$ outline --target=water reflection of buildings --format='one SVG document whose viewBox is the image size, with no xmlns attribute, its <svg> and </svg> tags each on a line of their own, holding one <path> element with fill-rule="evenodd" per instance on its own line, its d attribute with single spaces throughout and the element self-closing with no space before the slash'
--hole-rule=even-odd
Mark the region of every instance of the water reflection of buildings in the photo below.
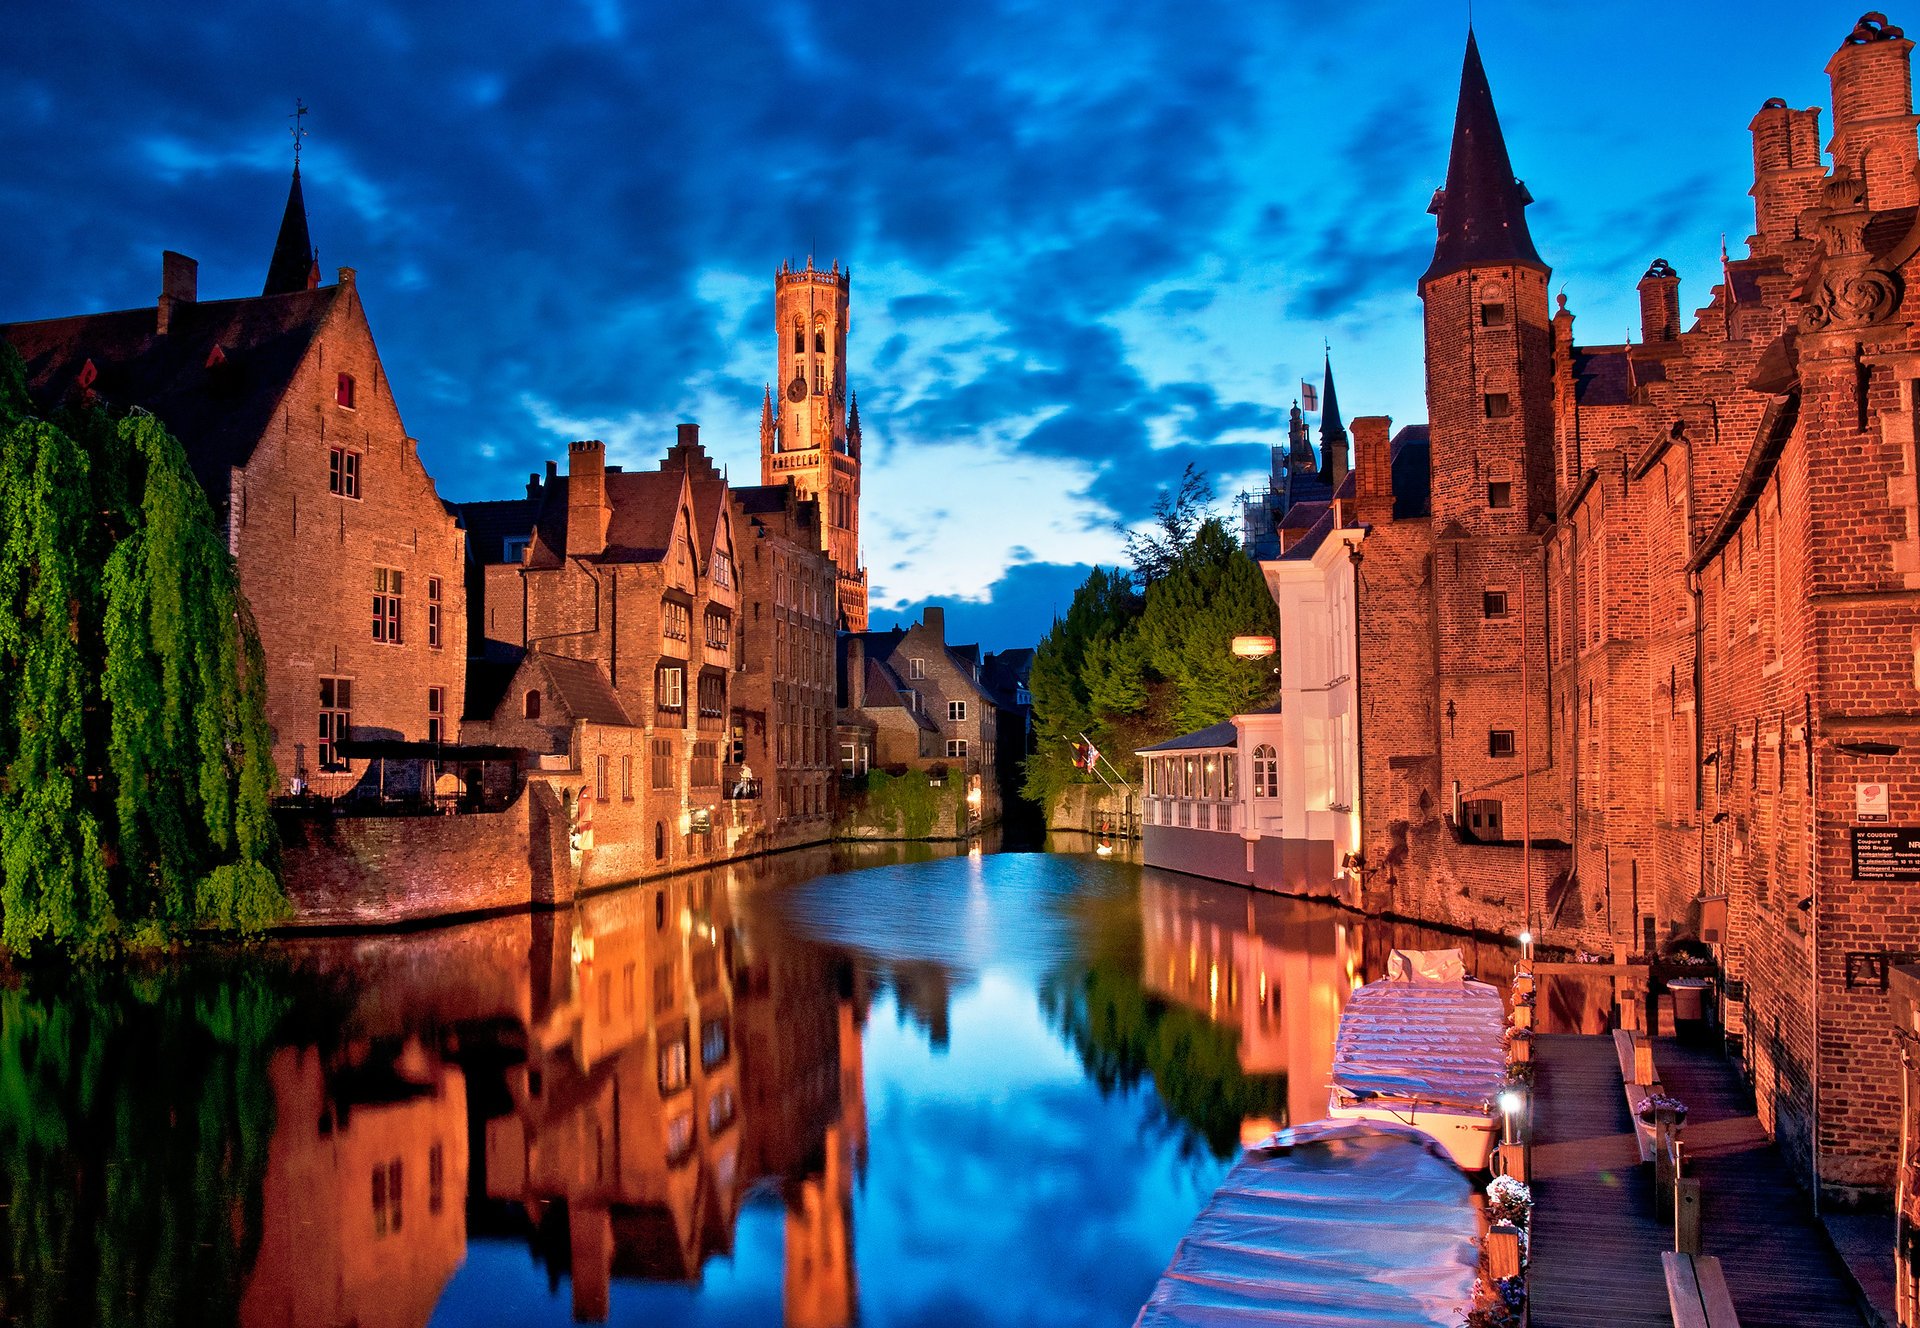
<svg viewBox="0 0 1920 1328">
<path fill-rule="evenodd" d="M 261 1249 L 243 1303 L 244 1328 L 424 1325 L 473 1237 L 519 1234 L 571 1285 L 573 1317 L 585 1323 L 607 1319 L 615 1279 L 697 1282 L 708 1257 L 730 1252 L 740 1206 L 749 1193 L 776 1192 L 785 1203 L 785 1322 L 810 1328 L 840 1328 L 856 1318 L 851 1186 L 866 1153 L 860 1033 L 865 1007 L 848 966 L 825 951 L 776 937 L 758 947 L 733 918 L 727 869 L 582 900 L 570 916 L 505 918 L 473 926 L 469 940 L 408 975 L 412 995 L 433 1003 L 434 1037 L 362 1038 L 342 1050 L 282 1049 L 271 1067 L 278 1121 L 268 1156 Z M 462 954 L 502 959 L 518 937 L 520 952 L 490 987 L 462 963 Z M 383 1007 L 373 1019 L 405 1023 L 403 1014 Z"/>
<path fill-rule="evenodd" d="M 1243 1137 L 1257 1137 L 1278 1126 L 1314 1121 L 1325 1117 L 1334 1046 L 1347 999 L 1356 987 L 1384 973 L 1388 954 L 1395 948 L 1461 948 L 1473 975 L 1505 988 L 1512 955 L 1501 946 L 1428 929 L 1336 913 L 1324 904 L 1227 886 L 1148 868 L 1141 883 L 1144 978 L 1149 991 L 1199 1012 L 1236 1034 L 1239 1066 L 1247 1075 L 1286 1076 L 1287 1121 L 1249 1120 L 1243 1123 Z"/>
<path fill-rule="evenodd" d="M 303 1328 L 307 1325 L 355 1324 L 360 1328 L 406 1328 L 425 1323 L 466 1251 L 467 1101 L 464 1074 L 410 1037 L 396 1049 L 363 1044 L 326 1057 L 314 1046 L 276 1051 L 268 1071 L 276 1103 L 276 1122 L 263 1183 L 261 1241 L 239 1314 L 243 1328 Z"/>
</svg>

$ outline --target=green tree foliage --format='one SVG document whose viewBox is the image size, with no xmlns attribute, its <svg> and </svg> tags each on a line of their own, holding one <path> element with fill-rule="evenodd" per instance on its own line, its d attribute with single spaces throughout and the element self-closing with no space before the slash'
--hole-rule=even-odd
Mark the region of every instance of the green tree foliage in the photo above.
<svg viewBox="0 0 1920 1328">
<path fill-rule="evenodd" d="M 261 1235 L 261 1190 L 276 1113 L 268 1073 L 274 1036 L 291 1006 L 286 977 L 255 965 L 230 973 L 197 966 L 144 975 L 123 967 L 66 973 L 38 970 L 22 985 L 0 992 L 0 1322 L 24 1326 L 217 1324 L 234 1322 Z"/>
<path fill-rule="evenodd" d="M 1 941 L 22 956 L 44 946 L 77 952 L 159 941 L 193 927 L 255 930 L 284 911 L 269 803 L 275 783 L 259 647 L 219 527 L 178 443 L 149 415 L 114 419 L 90 405 L 47 419 L 32 413 L 17 354 L 0 346 L 0 769 Z"/>
<path fill-rule="evenodd" d="M 1219 518 L 1203 520 L 1165 574 L 1149 586 L 1139 632 L 1152 669 L 1173 684 L 1175 699 L 1170 718 L 1176 732 L 1190 732 L 1264 704 L 1273 693 L 1273 664 L 1235 657 L 1231 648 L 1236 635 L 1275 635 L 1278 630 L 1277 608 L 1260 571 Z"/>
<path fill-rule="evenodd" d="M 1161 492 L 1150 531 L 1128 536 L 1134 571 L 1095 569 L 1036 650 L 1029 683 L 1039 750 L 1027 762 L 1024 793 L 1050 807 L 1068 786 L 1097 780 L 1074 766 L 1074 748 L 1084 734 L 1123 777 L 1137 783 L 1139 766 L 1133 750 L 1267 704 L 1276 691 L 1272 664 L 1233 657 L 1230 644 L 1236 635 L 1275 635 L 1278 613 L 1257 565 L 1243 552 L 1226 524 L 1206 511 L 1213 493 L 1204 476 L 1189 466 L 1175 489 Z"/>
</svg>

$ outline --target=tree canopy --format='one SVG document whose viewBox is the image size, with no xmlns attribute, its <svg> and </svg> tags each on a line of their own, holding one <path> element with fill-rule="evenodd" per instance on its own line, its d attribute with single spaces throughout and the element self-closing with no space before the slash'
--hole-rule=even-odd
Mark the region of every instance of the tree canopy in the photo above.
<svg viewBox="0 0 1920 1328">
<path fill-rule="evenodd" d="M 195 927 L 252 930 L 284 911 L 269 803 L 276 780 L 264 707 L 264 664 L 225 540 L 179 443 L 149 414 L 112 417 L 94 401 L 76 401 L 47 416 L 34 410 L 17 353 L 0 343 L 0 772 L 0 941 L 20 956 L 43 948 L 79 952 L 155 943 Z"/>
<path fill-rule="evenodd" d="M 1075 748 L 1083 736 L 1130 781 L 1137 782 L 1139 764 L 1132 750 L 1258 707 L 1272 698 L 1276 682 L 1270 663 L 1237 659 L 1230 650 L 1234 636 L 1276 634 L 1278 613 L 1258 566 L 1246 555 L 1226 523 L 1206 510 L 1212 491 L 1204 476 L 1189 466 L 1176 487 L 1159 495 L 1151 531 L 1129 537 L 1133 570 L 1095 568 L 1036 650 L 1029 683 L 1039 750 L 1027 762 L 1026 795 L 1049 805 L 1071 783 L 1096 781 L 1074 765 Z"/>
</svg>

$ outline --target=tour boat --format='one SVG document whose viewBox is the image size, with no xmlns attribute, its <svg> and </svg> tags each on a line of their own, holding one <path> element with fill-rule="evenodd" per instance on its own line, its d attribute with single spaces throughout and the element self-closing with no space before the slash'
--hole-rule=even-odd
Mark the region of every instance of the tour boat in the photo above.
<svg viewBox="0 0 1920 1328">
<path fill-rule="evenodd" d="M 1331 1078 L 1330 1113 L 1335 1118 L 1393 1122 L 1419 1129 L 1442 1145 L 1463 1171 L 1486 1171 L 1500 1129 L 1498 1099 L 1506 1081 L 1505 1006 L 1496 988 L 1467 978 L 1461 952 L 1396 950 L 1389 957 L 1388 977 L 1354 990 L 1340 1023 Z"/>
</svg>

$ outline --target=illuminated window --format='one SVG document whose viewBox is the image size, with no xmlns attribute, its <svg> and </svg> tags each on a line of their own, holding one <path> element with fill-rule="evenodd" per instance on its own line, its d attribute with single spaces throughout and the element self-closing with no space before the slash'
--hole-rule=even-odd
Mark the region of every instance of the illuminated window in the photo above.
<svg viewBox="0 0 1920 1328">
<path fill-rule="evenodd" d="M 1277 754 L 1274 746 L 1262 744 L 1255 747 L 1252 755 L 1254 797 L 1271 799 L 1279 797 L 1279 778 Z"/>
</svg>

